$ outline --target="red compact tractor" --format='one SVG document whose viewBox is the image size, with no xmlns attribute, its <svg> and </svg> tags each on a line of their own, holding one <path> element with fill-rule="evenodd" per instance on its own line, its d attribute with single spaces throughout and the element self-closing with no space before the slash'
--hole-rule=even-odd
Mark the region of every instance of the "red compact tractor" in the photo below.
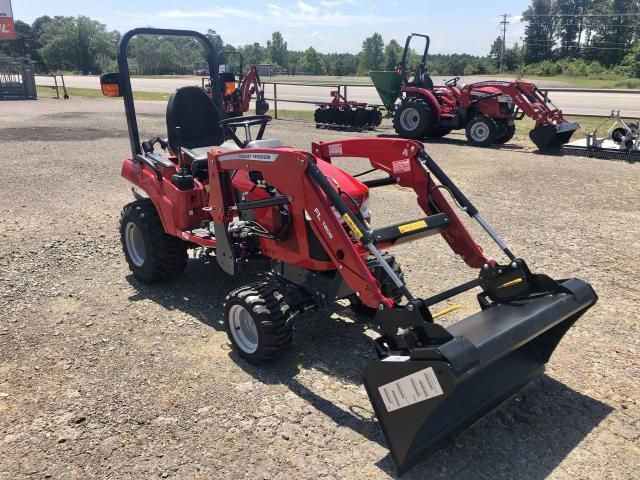
<svg viewBox="0 0 640 480">
<path fill-rule="evenodd" d="M 387 110 L 393 112 L 393 125 L 397 134 L 404 138 L 417 139 L 442 137 L 453 130 L 464 129 L 469 143 L 475 146 L 487 146 L 493 144 L 503 144 L 511 140 L 515 132 L 515 120 L 522 119 L 525 115 L 535 120 L 535 127 L 530 133 L 530 138 L 541 151 L 557 148 L 568 141 L 580 125 L 564 120 L 562 112 L 552 105 L 546 94 L 530 83 L 519 81 L 485 81 L 462 86 L 458 86 L 459 76 L 447 81 L 444 86 L 435 86 L 426 69 L 426 63 L 430 42 L 429 36 L 414 33 L 407 37 L 402 59 L 395 72 L 379 71 L 370 73 L 373 82 Z M 411 75 L 408 69 L 407 62 L 412 37 L 421 37 L 425 39 L 425 49 L 419 65 Z M 395 105 L 399 97 L 400 103 Z"/>
<path fill-rule="evenodd" d="M 124 98 L 132 154 L 122 164 L 122 176 L 135 186 L 137 199 L 123 208 L 120 231 L 124 255 L 131 271 L 140 282 L 151 284 L 176 279 L 188 265 L 188 249 L 198 249 L 212 258 L 227 275 L 242 271 L 255 273 L 253 282 L 227 293 L 222 317 L 230 341 L 238 357 L 257 364 L 282 356 L 292 344 L 295 322 L 302 322 L 307 309 L 330 311 L 338 299 L 347 299 L 367 316 L 376 334 L 374 358 L 363 372 L 365 386 L 398 468 L 405 470 L 539 375 L 566 331 L 598 300 L 590 285 L 578 279 L 555 280 L 530 271 L 525 262 L 514 255 L 466 197 L 417 141 L 393 138 L 361 138 L 311 144 L 309 150 L 287 147 L 277 140 L 263 138 L 270 116 L 228 117 L 200 87 L 184 87 L 173 93 L 167 109 L 167 154 L 154 153 L 155 139 L 140 143 L 126 55 L 128 41 L 137 34 L 193 36 L 207 48 L 210 63 L 216 61 L 212 44 L 198 32 L 143 28 L 125 33 L 118 44 L 119 73 L 102 76 L 103 92 Z M 424 298 L 414 297 L 391 250 L 399 244 L 438 235 L 478 274 L 464 284 Z M 417 219 L 401 219 L 394 225 L 373 227 L 367 200 L 374 190 L 392 185 L 402 187 L 415 196 L 423 214 Z M 478 291 L 479 312 L 446 328 L 434 321 L 452 308 L 432 313 L 438 304 L 474 288 Z M 499 262 L 485 255 L 447 198 L 452 197 L 472 219 L 476 220 L 501 249 L 507 261 Z M 360 160 L 382 175 L 363 181 L 331 163 L 338 157 Z M 260 126 L 255 139 L 250 138 L 251 126 Z M 336 344 L 347 358 L 351 352 Z M 222 289 L 223 281 L 210 288 Z M 244 130 L 246 138 L 236 136 Z"/>
<path fill-rule="evenodd" d="M 265 100 L 264 95 L 264 91 L 259 74 L 255 65 L 251 64 L 247 73 L 244 73 L 243 68 L 244 60 L 242 54 L 236 51 L 220 51 L 217 56 L 217 63 L 219 66 L 223 57 L 227 59 L 232 56 L 239 56 L 239 70 L 238 77 L 232 72 L 220 72 L 214 75 L 210 75 L 210 81 L 206 86 L 203 78 L 203 87 L 209 96 L 213 97 L 215 91 L 220 97 L 220 104 L 223 111 L 231 116 L 240 116 L 249 110 L 251 98 L 255 95 L 256 101 L 256 114 L 259 115 L 265 114 L 269 109 L 269 105 Z M 217 84 L 217 89 L 212 86 Z"/>
</svg>

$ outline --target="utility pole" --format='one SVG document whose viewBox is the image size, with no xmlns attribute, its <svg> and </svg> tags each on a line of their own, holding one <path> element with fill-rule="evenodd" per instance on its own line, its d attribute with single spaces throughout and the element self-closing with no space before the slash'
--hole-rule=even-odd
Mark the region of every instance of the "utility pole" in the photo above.
<svg viewBox="0 0 640 480">
<path fill-rule="evenodd" d="M 500 63 L 500 70 L 499 68 L 500 73 L 503 73 L 504 65 L 504 61 L 506 45 L 506 27 L 509 22 L 507 20 L 507 13 L 503 14 L 503 19 L 500 23 L 502 26 L 502 47 Z"/>
</svg>

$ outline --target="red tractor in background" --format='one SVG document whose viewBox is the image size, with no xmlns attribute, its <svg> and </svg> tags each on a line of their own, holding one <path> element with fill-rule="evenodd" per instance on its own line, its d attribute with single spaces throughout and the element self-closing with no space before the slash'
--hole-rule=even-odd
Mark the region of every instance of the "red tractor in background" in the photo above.
<svg viewBox="0 0 640 480">
<path fill-rule="evenodd" d="M 533 84 L 525 82 L 493 80 L 458 86 L 459 76 L 449 80 L 442 86 L 435 86 L 426 68 L 426 61 L 430 43 L 429 36 L 412 33 L 406 40 L 402 59 L 395 72 L 379 71 L 369 73 L 385 106 L 393 115 L 393 125 L 397 134 L 406 139 L 440 138 L 457 129 L 465 129 L 467 138 L 471 145 L 484 147 L 493 144 L 505 144 L 515 135 L 515 120 L 521 120 L 525 115 L 535 119 L 535 127 L 530 133 L 530 138 L 541 151 L 558 147 L 567 142 L 579 125 L 564 119 L 561 111 L 554 107 L 546 95 Z M 425 49 L 420 62 L 415 71 L 410 75 L 407 62 L 412 37 L 421 37 L 425 39 Z M 400 103 L 395 105 L 399 97 Z"/>
<path fill-rule="evenodd" d="M 218 54 L 218 65 L 221 65 L 221 58 L 234 55 L 238 56 L 240 60 L 238 78 L 234 72 L 219 72 L 215 74 L 218 93 L 220 96 L 220 102 L 222 110 L 231 117 L 240 116 L 249 110 L 251 98 L 255 95 L 256 101 L 256 115 L 264 115 L 269 110 L 269 105 L 264 98 L 264 90 L 261 82 L 260 77 L 255 65 L 251 64 L 247 73 L 244 73 L 243 68 L 244 60 L 242 54 L 236 51 L 220 51 Z M 203 87 L 209 96 L 213 99 L 214 89 L 210 81 L 206 86 L 203 78 Z"/>
</svg>

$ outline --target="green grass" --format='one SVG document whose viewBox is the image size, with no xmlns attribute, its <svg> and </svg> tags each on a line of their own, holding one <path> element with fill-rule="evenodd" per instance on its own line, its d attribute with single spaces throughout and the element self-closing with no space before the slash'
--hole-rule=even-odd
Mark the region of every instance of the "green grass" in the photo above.
<svg viewBox="0 0 640 480">
<path fill-rule="evenodd" d="M 621 76 L 584 77 L 571 77 L 562 75 L 556 76 L 527 76 L 526 74 L 523 78 L 529 81 L 541 83 L 547 81 L 561 82 L 577 88 L 610 89 L 622 88 L 625 89 L 633 89 L 640 88 L 640 79 L 634 79 Z M 513 79 L 518 75 L 514 73 L 512 74 L 495 74 L 496 77 Z"/>
<path fill-rule="evenodd" d="M 99 98 L 112 99 L 118 97 L 103 97 L 101 90 L 88 88 L 67 87 L 67 91 L 70 97 L 82 97 Z M 134 100 L 145 100 L 168 101 L 170 95 L 169 93 L 155 92 L 144 92 L 136 91 L 134 94 Z M 55 95 L 54 87 L 38 85 L 39 95 L 43 96 L 43 89 L 52 89 L 52 95 Z M 63 91 L 60 87 L 60 95 L 63 95 Z"/>
<path fill-rule="evenodd" d="M 592 132 L 597 128 L 599 137 L 604 136 L 609 127 L 613 124 L 613 119 L 590 117 L 571 115 L 565 115 L 565 118 L 570 121 L 578 123 L 581 127 L 573 135 L 572 140 L 583 138 L 587 132 Z M 522 121 L 516 121 L 516 135 L 529 138 L 528 137 L 530 130 L 534 128 L 534 121 L 526 116 Z M 636 119 L 624 119 L 633 123 L 638 121 Z"/>
</svg>

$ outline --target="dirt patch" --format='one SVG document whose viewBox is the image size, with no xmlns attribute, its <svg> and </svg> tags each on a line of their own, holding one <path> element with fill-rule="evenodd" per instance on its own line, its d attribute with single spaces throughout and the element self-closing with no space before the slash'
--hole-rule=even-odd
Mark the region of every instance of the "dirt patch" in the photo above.
<svg viewBox="0 0 640 480">
<path fill-rule="evenodd" d="M 0 479 L 47 478 L 394 478 L 396 474 L 361 382 L 360 370 L 374 358 L 365 323 L 344 304 L 331 315 L 309 312 L 297 319 L 294 346 L 281 360 L 263 367 L 249 366 L 229 350 L 222 324 L 224 295 L 253 278 L 230 278 L 215 266 L 192 258 L 184 275 L 176 282 L 152 287 L 139 284 L 128 271 L 119 246 L 118 218 L 121 207 L 132 199 L 128 186 L 117 174 L 129 147 L 121 102 L 73 100 L 21 103 L 23 126 L 5 112 L 0 112 L 7 175 L 0 178 L 0 312 Z M 640 470 L 640 330 L 640 273 L 637 268 L 640 183 L 640 166 L 590 159 L 533 155 L 526 148 L 476 149 L 467 146 L 454 134 L 441 142 L 428 144 L 427 149 L 475 203 L 516 253 L 527 260 L 534 271 L 558 277 L 576 276 L 591 282 L 601 298 L 597 305 L 569 331 L 542 376 L 402 478 L 408 479 L 635 478 Z M 476 273 L 465 268 L 438 236 L 394 249 L 415 296 L 424 297 L 473 278 Z M 392 187 L 375 190 L 370 204 L 376 227 L 396 223 L 399 218 L 417 218 L 412 194 Z M 267 133 L 294 147 L 309 149 L 312 141 L 344 138 L 343 132 L 318 131 L 307 123 L 274 120 Z M 161 133 L 165 104 L 141 101 L 137 109 L 148 118 L 149 134 Z M 471 294 L 460 299 L 465 308 L 445 319 L 449 323 L 478 310 Z M 468 226 L 493 257 L 501 255 L 475 225 Z M 337 163 L 350 171 L 367 170 L 351 159 Z"/>
<path fill-rule="evenodd" d="M 35 141 L 48 142 L 93 141 L 105 138 L 120 138 L 124 135 L 126 135 L 126 131 L 119 131 L 85 127 L 68 128 L 64 127 L 53 127 L 40 126 L 36 127 L 23 127 L 11 128 L 13 127 L 2 128 L 3 139 L 7 141 L 24 142 L 31 142 Z M 81 122 L 83 117 L 74 117 L 68 118 L 77 118 Z"/>
</svg>

